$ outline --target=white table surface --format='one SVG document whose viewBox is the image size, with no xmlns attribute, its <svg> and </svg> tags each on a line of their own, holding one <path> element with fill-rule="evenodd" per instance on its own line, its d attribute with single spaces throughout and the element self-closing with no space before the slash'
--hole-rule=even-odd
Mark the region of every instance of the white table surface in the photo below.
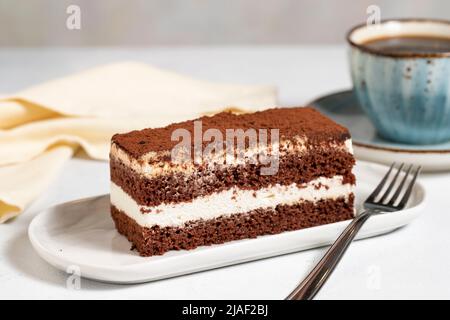
<svg viewBox="0 0 450 320">
<path fill-rule="evenodd" d="M 321 257 L 325 249 L 317 249 L 151 283 L 132 285 L 113 285 L 82 279 L 80 290 L 66 288 L 67 274 L 55 269 L 39 258 L 30 245 L 27 235 L 27 228 L 32 218 L 42 209 L 61 202 L 108 192 L 109 176 L 107 163 L 78 158 L 68 162 L 59 176 L 44 193 L 19 218 L 0 226 L 0 299 L 12 298 L 141 299 L 282 299 Z M 238 83 L 275 84 L 279 89 L 280 105 L 301 105 L 320 95 L 350 87 L 350 81 L 345 47 L 258 47 L 118 49 L 109 48 L 83 49 L 0 49 L 0 92 L 7 93 L 41 81 L 103 63 L 124 60 L 138 60 L 205 79 Z M 408 226 L 383 236 L 355 242 L 346 255 L 329 281 L 318 295 L 320 299 L 339 299 L 450 298 L 450 173 L 425 174 L 421 179 L 428 191 L 429 201 L 424 214 Z"/>
</svg>

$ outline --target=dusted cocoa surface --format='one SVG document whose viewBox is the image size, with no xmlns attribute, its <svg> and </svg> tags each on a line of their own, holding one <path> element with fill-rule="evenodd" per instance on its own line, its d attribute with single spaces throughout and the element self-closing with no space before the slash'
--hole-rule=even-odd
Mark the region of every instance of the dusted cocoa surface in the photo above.
<svg viewBox="0 0 450 320">
<path fill-rule="evenodd" d="M 222 217 L 210 220 L 201 220 L 186 224 L 183 228 L 175 227 L 163 227 L 155 226 L 150 228 L 142 227 L 124 213 L 111 206 L 111 213 L 118 232 L 127 237 L 132 244 L 142 256 L 160 255 L 170 250 L 189 250 L 200 246 L 224 243 L 229 241 L 255 237 L 268 234 L 273 234 L 316 226 L 351 219 L 353 215 L 353 194 L 347 203 L 343 197 L 336 200 L 323 200 L 316 203 L 306 202 L 294 205 L 280 205 L 273 209 L 258 209 L 247 213 L 233 215 L 229 217 Z"/>
<path fill-rule="evenodd" d="M 298 107 L 294 108 L 277 108 L 253 113 L 238 115 L 225 112 L 217 114 L 211 117 L 206 116 L 195 120 L 202 120 L 202 124 L 203 132 L 210 128 L 219 129 L 224 135 L 226 129 L 241 129 L 246 130 L 250 128 L 256 129 L 279 129 L 280 140 L 283 137 L 287 139 L 297 136 L 303 136 L 307 137 L 308 141 L 313 144 L 320 142 L 342 142 L 351 137 L 348 130 L 324 116 L 314 109 L 307 107 Z M 181 128 L 188 130 L 194 138 L 194 120 L 184 122 L 173 124 L 163 128 L 147 129 L 121 134 L 117 134 L 112 137 L 112 142 L 114 143 L 131 156 L 136 159 L 145 154 L 151 151 L 156 152 L 171 150 L 179 141 L 171 141 L 171 135 L 174 130 Z M 204 146 L 210 142 L 203 142 Z M 195 140 L 192 137 L 192 145 Z"/>
<path fill-rule="evenodd" d="M 200 167 L 191 175 L 185 175 L 181 173 L 173 173 L 149 179 L 137 173 L 116 159 L 112 158 L 110 164 L 111 180 L 133 198 L 138 204 L 146 206 L 156 206 L 162 203 L 174 203 L 190 201 L 197 197 L 202 196 L 229 189 L 235 186 L 247 190 L 255 190 L 275 184 L 288 185 L 293 183 L 302 184 L 321 177 L 331 178 L 337 175 L 342 175 L 345 183 L 355 184 L 355 178 L 351 171 L 355 162 L 352 154 L 336 149 L 320 149 L 316 152 L 312 151 L 302 155 L 293 153 L 283 157 L 280 160 L 278 173 L 274 175 L 260 175 L 261 165 L 230 166 L 222 169 L 208 170 Z"/>
</svg>

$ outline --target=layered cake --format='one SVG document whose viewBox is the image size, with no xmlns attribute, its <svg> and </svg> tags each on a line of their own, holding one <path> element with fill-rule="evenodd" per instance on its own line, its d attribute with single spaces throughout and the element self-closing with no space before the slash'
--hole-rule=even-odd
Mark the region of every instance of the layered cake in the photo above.
<svg viewBox="0 0 450 320">
<path fill-rule="evenodd" d="M 142 256 L 160 255 L 170 250 L 191 249 L 201 246 L 301 229 L 340 221 L 352 218 L 354 213 L 353 207 L 355 178 L 352 172 L 354 163 L 350 135 L 347 129 L 335 123 L 312 108 L 278 108 L 249 114 L 236 115 L 231 113 L 223 113 L 162 127 L 113 135 L 110 156 L 111 180 L 111 214 L 118 231 L 127 238 Z"/>
</svg>

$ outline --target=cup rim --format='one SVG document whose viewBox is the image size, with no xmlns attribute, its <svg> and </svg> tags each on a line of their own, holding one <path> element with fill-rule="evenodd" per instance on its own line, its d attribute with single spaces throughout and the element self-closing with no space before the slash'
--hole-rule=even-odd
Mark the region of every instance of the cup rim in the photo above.
<svg viewBox="0 0 450 320">
<path fill-rule="evenodd" d="M 355 42 L 351 39 L 353 33 L 360 29 L 367 28 L 367 23 L 362 23 L 353 27 L 347 32 L 346 39 L 350 46 L 371 54 L 388 57 L 403 58 L 437 58 L 450 57 L 450 51 L 442 52 L 399 52 L 388 52 L 368 47 L 363 44 L 359 44 Z M 440 19 L 418 18 L 393 18 L 391 19 L 384 19 L 380 21 L 379 25 L 386 24 L 392 22 L 404 23 L 406 22 L 429 23 L 433 23 L 447 25 L 450 27 L 450 20 Z"/>
</svg>

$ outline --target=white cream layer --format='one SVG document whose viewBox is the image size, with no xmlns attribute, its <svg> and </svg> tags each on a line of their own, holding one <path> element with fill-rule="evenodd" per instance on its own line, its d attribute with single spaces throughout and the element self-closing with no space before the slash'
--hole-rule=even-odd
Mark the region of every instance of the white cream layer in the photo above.
<svg viewBox="0 0 450 320">
<path fill-rule="evenodd" d="M 281 204 L 290 205 L 304 201 L 316 202 L 323 199 L 348 198 L 353 191 L 353 184 L 343 184 L 343 176 L 336 176 L 332 178 L 320 178 L 299 186 L 295 183 L 287 186 L 277 185 L 255 191 L 235 188 L 205 196 L 196 198 L 190 202 L 170 204 L 163 204 L 152 207 L 142 206 L 138 204 L 116 184 L 111 183 L 111 202 L 118 210 L 122 211 L 143 227 L 150 227 L 156 225 L 163 227 L 171 227 L 182 226 L 187 222 L 201 219 L 206 220 L 213 219 L 222 216 L 229 216 L 234 214 L 243 213 L 260 208 L 273 208 Z"/>
</svg>

